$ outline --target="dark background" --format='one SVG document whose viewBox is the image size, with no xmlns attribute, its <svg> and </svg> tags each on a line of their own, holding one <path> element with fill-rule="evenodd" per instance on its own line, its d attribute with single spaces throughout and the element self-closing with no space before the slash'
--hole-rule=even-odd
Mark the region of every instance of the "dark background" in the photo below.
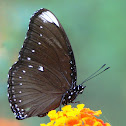
<svg viewBox="0 0 126 126">
<path fill-rule="evenodd" d="M 101 109 L 103 113 L 101 117 L 104 121 L 109 123 L 114 126 L 124 126 L 126 117 L 125 115 L 126 111 L 126 1 L 124 0 L 59 0 L 4 0 L 0 0 L 0 120 L 10 121 L 10 126 L 14 126 L 10 120 L 12 120 L 17 123 L 21 126 L 38 126 L 42 123 L 46 123 L 49 121 L 47 117 L 40 118 L 36 117 L 31 118 L 21 121 L 17 121 L 12 113 L 8 102 L 7 93 L 7 76 L 9 68 L 16 60 L 17 62 L 18 53 L 22 45 L 24 40 L 31 15 L 36 11 L 41 8 L 46 8 L 52 11 L 57 17 L 63 26 L 68 36 L 72 46 L 74 53 L 76 61 L 78 78 L 77 84 L 79 84 L 94 72 L 101 66 L 105 63 L 112 68 L 110 69 L 99 76 L 83 84 L 87 86 L 84 92 L 76 99 L 83 103 L 88 107 L 94 110 L 98 110 Z"/>
</svg>

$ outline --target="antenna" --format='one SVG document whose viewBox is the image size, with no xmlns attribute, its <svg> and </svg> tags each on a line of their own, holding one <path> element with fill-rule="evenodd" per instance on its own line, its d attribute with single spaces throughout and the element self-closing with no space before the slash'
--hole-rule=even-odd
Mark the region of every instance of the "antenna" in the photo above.
<svg viewBox="0 0 126 126">
<path fill-rule="evenodd" d="M 99 75 L 110 68 L 110 67 L 105 68 L 103 71 L 100 72 L 99 71 L 107 65 L 105 64 L 101 67 L 98 70 L 88 77 L 88 78 L 85 79 L 80 85 L 83 85 L 83 83 L 84 83 Z M 99 72 L 99 73 L 98 72 Z"/>
</svg>

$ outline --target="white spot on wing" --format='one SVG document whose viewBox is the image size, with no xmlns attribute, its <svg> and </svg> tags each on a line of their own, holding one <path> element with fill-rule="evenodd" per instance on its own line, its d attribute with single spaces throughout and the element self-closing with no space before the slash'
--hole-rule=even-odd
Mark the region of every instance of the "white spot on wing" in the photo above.
<svg viewBox="0 0 126 126">
<path fill-rule="evenodd" d="M 18 57 L 19 59 L 20 57 L 20 53 Z"/>
<path fill-rule="evenodd" d="M 14 98 L 17 96 L 13 95 L 13 99 Z"/>
<path fill-rule="evenodd" d="M 71 96 L 68 96 L 68 99 L 71 99 Z"/>
<path fill-rule="evenodd" d="M 35 50 L 32 50 L 32 52 L 35 52 Z"/>
<path fill-rule="evenodd" d="M 41 45 L 41 42 L 38 42 L 39 45 Z"/>
<path fill-rule="evenodd" d="M 31 60 L 31 58 L 29 57 L 27 57 L 27 60 Z"/>
<path fill-rule="evenodd" d="M 13 100 L 16 101 L 16 99 Z"/>
<path fill-rule="evenodd" d="M 18 62 L 16 61 L 14 64 L 16 64 Z"/>
<path fill-rule="evenodd" d="M 79 92 L 82 93 L 84 91 L 82 90 Z"/>
<path fill-rule="evenodd" d="M 39 15 L 40 20 L 41 18 L 44 22 L 48 22 L 47 21 L 51 23 L 55 23 L 59 28 L 59 24 L 58 21 L 54 15 L 49 11 L 47 11 L 43 12 L 43 13 Z"/>
<path fill-rule="evenodd" d="M 28 65 L 29 68 L 33 68 L 33 66 L 32 65 Z"/>
<path fill-rule="evenodd" d="M 44 71 L 44 68 L 41 66 L 39 66 L 38 70 L 43 71 Z"/>
<path fill-rule="evenodd" d="M 24 73 L 26 73 L 26 71 L 24 70 L 21 71 Z"/>
<path fill-rule="evenodd" d="M 21 85 L 22 85 L 22 83 L 18 84 Z"/>
<path fill-rule="evenodd" d="M 42 36 L 42 34 L 39 35 Z"/>
<path fill-rule="evenodd" d="M 13 72 L 12 74 L 14 75 L 16 73 Z"/>
<path fill-rule="evenodd" d="M 24 116 L 26 119 L 27 115 L 27 114 L 25 114 Z"/>
<path fill-rule="evenodd" d="M 44 27 L 40 26 L 41 29 Z"/>
<path fill-rule="evenodd" d="M 71 59 L 70 64 L 72 64 L 73 63 Z"/>
<path fill-rule="evenodd" d="M 15 103 L 15 107 L 18 107 L 17 103 L 16 105 Z"/>
<path fill-rule="evenodd" d="M 69 93 L 72 95 L 73 95 L 73 92 Z"/>
</svg>

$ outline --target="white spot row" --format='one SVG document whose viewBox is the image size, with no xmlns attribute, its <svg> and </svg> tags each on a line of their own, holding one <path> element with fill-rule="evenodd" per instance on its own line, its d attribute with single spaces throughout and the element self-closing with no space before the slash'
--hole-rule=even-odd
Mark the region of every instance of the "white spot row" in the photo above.
<svg viewBox="0 0 126 126">
<path fill-rule="evenodd" d="M 15 116 L 17 117 L 15 118 L 25 119 L 27 116 L 27 114 L 23 115 L 23 113 Z"/>
</svg>

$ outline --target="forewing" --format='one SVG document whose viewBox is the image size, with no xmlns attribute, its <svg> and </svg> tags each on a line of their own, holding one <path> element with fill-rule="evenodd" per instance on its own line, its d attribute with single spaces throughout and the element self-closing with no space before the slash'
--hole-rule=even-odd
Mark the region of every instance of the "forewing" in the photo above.
<svg viewBox="0 0 126 126">
<path fill-rule="evenodd" d="M 44 64 L 50 69 L 54 68 L 55 69 L 59 71 L 63 74 L 63 78 L 67 78 L 65 79 L 69 82 L 69 86 L 70 86 L 74 83 L 76 83 L 76 67 L 73 52 L 70 44 L 66 34 L 63 28 L 58 20 L 54 15 L 53 13 L 46 9 L 40 9 L 39 11 L 35 13 L 33 17 L 32 17 L 29 25 L 29 29 L 27 33 L 27 37 L 25 41 L 22 49 L 20 52 L 21 58 L 20 56 L 21 61 L 23 59 L 28 59 L 30 56 L 31 60 L 32 60 L 39 63 Z M 66 83 L 66 87 L 68 87 L 68 83 Z"/>
</svg>

